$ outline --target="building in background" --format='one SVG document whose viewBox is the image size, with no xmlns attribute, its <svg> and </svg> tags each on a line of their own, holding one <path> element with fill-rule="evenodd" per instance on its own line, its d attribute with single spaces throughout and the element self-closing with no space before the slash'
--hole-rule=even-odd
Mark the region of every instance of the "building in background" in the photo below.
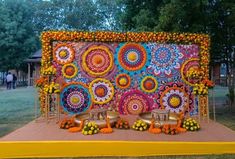
<svg viewBox="0 0 235 159">
<path fill-rule="evenodd" d="M 27 59 L 24 61 L 27 62 L 28 66 L 27 84 L 29 86 L 33 86 L 35 79 L 39 78 L 40 76 L 40 69 L 41 63 L 42 51 L 41 49 L 37 51 L 31 56 Z"/>
</svg>

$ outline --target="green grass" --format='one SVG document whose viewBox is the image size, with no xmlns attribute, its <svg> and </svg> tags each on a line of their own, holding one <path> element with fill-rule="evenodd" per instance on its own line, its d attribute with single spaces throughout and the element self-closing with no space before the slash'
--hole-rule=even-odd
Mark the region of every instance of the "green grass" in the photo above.
<svg viewBox="0 0 235 159">
<path fill-rule="evenodd" d="M 9 90 L 1 89 L 0 94 L 0 137 L 5 135 L 14 130 L 20 127 L 33 120 L 34 116 L 34 89 L 32 88 L 20 88 L 13 90 Z"/>
<path fill-rule="evenodd" d="M 214 96 L 216 108 L 215 110 L 216 114 L 216 121 L 226 126 L 235 131 L 235 116 L 234 111 L 232 114 L 231 111 L 229 108 L 229 107 L 226 102 L 227 99 L 228 89 L 227 87 L 216 86 L 214 89 Z M 212 90 L 210 90 L 209 99 L 211 106 L 210 104 L 210 109 L 211 115 L 210 113 L 211 119 L 213 119 L 212 114 L 213 116 L 212 101 Z"/>
<path fill-rule="evenodd" d="M 230 109 L 229 111 L 228 107 L 224 108 L 219 108 L 215 111 L 217 111 L 216 116 L 216 121 L 235 131 L 235 114 L 230 112 Z"/>
</svg>

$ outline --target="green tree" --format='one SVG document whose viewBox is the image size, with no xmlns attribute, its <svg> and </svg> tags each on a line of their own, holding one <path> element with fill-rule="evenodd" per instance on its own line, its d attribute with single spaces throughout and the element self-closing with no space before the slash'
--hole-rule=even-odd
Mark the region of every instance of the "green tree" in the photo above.
<svg viewBox="0 0 235 159">
<path fill-rule="evenodd" d="M 19 0 L 3 0 L 5 1 L 0 1 L 0 15 L 1 13 L 0 22 L 0 69 L 6 71 L 10 69 L 19 69 L 23 62 L 26 57 L 37 47 L 36 44 L 36 40 L 35 36 L 31 27 L 31 17 L 32 11 L 25 1 Z"/>
<path fill-rule="evenodd" d="M 139 31 L 153 31 L 154 27 L 158 24 L 158 20 L 160 8 L 163 6 L 164 2 L 163 0 L 157 0 L 159 1 L 153 0 L 122 0 L 124 10 L 124 14 L 121 16 L 121 20 L 123 28 L 126 31 L 134 30 Z"/>
<path fill-rule="evenodd" d="M 96 0 L 95 3 L 97 9 L 96 13 L 100 19 L 98 29 L 103 30 L 120 31 L 122 30 L 121 16 L 123 15 L 124 11 L 124 6 L 122 2 L 122 0 L 113 0 L 111 3 L 110 0 Z"/>
</svg>

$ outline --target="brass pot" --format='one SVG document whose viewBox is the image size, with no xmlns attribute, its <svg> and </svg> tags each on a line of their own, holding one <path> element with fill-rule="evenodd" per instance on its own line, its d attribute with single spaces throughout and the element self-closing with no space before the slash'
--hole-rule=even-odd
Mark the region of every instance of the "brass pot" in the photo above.
<svg viewBox="0 0 235 159">
<path fill-rule="evenodd" d="M 89 122 L 94 122 L 100 127 L 98 128 L 103 128 L 107 126 L 106 123 L 105 119 L 95 120 L 90 120 L 89 117 L 89 113 L 81 113 L 83 114 L 79 114 L 75 116 L 75 122 L 79 124 L 80 124 L 83 119 L 85 122 L 85 124 Z M 116 112 L 111 111 L 107 111 L 107 116 L 110 120 L 110 125 L 113 126 L 114 126 L 115 122 L 117 122 L 119 118 L 119 114 Z"/>
<path fill-rule="evenodd" d="M 170 124 L 174 125 L 172 124 L 177 124 L 178 116 L 178 114 L 172 113 L 170 113 L 169 120 L 163 121 L 155 121 L 155 126 L 161 126 L 165 124 Z M 138 119 L 142 120 L 148 124 L 151 124 L 152 116 L 151 117 L 151 112 L 143 112 L 145 113 L 140 113 L 138 117 Z"/>
</svg>

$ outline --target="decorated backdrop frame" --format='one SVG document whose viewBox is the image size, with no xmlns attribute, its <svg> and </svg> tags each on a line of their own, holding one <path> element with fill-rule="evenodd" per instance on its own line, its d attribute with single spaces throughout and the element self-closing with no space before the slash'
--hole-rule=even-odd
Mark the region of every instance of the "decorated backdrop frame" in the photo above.
<svg viewBox="0 0 235 159">
<path fill-rule="evenodd" d="M 209 60 L 210 56 L 209 54 L 210 42 L 210 38 L 207 34 L 185 33 L 178 33 L 156 32 L 120 32 L 98 31 L 94 32 L 80 31 L 46 31 L 41 33 L 42 49 L 41 72 L 41 76 L 45 75 L 45 70 L 48 70 L 48 68 L 53 68 L 53 43 L 58 41 L 63 42 L 107 42 L 105 43 L 112 42 L 126 42 L 143 43 L 152 42 L 162 44 L 178 44 L 191 45 L 193 44 L 199 46 L 199 64 L 200 70 L 204 71 L 204 78 L 207 79 L 209 78 Z M 46 106 L 42 106 L 45 102 L 43 101 L 45 94 L 40 93 L 41 104 L 41 108 L 45 108 Z M 187 85 L 190 85 L 190 83 L 187 83 L 187 80 L 182 78 Z M 50 80 L 47 80 L 45 84 L 50 84 Z"/>
</svg>

